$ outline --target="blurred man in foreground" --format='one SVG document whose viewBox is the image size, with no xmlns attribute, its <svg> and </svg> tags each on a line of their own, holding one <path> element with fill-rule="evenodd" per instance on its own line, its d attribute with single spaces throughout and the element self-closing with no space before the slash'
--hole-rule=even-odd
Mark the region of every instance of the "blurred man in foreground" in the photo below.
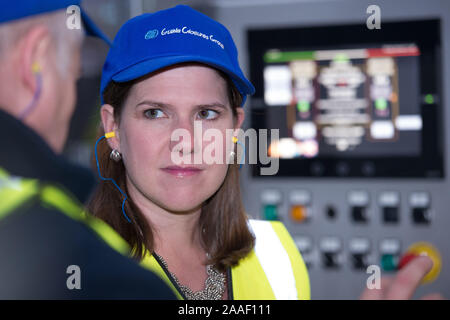
<svg viewBox="0 0 450 320">
<path fill-rule="evenodd" d="M 72 5 L 79 7 L 81 1 L 53 0 L 26 0 L 18 2 L 3 2 L 0 17 L 0 237 L 0 299 L 173 299 L 174 295 L 161 279 L 124 256 L 130 251 L 123 239 L 107 225 L 83 212 L 82 205 L 87 199 L 95 184 L 95 180 L 89 171 L 70 164 L 61 155 L 67 136 L 76 98 L 76 82 L 80 74 L 80 56 L 84 33 L 82 29 L 71 30 L 67 26 L 66 8 Z M 82 16 L 86 33 L 108 40 L 82 11 Z"/>
</svg>

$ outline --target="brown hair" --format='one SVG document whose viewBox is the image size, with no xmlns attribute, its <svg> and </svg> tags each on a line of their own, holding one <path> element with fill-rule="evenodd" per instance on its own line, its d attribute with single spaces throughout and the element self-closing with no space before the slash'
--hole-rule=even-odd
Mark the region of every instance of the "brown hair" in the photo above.
<svg viewBox="0 0 450 320">
<path fill-rule="evenodd" d="M 235 265 L 253 249 L 255 240 L 248 228 L 246 215 L 240 193 L 238 163 L 228 164 L 227 174 L 221 186 L 211 197 L 204 202 L 199 220 L 198 230 L 204 230 L 201 234 L 202 247 L 210 254 L 207 263 L 215 265 L 219 270 L 223 271 L 227 268 Z M 132 223 L 127 222 L 122 213 L 122 196 L 112 183 L 100 183 L 88 205 L 90 212 L 112 226 L 130 245 L 133 249 L 132 254 L 134 258 L 141 259 L 145 256 L 147 250 L 152 254 L 154 249 L 154 242 L 152 228 L 142 213 L 129 196 L 125 204 L 125 211 Z M 115 162 L 109 159 L 111 149 L 107 143 L 98 143 L 98 160 L 103 177 L 113 178 L 124 192 L 128 194 L 125 179 L 125 168 L 123 162 Z M 104 91 L 103 96 L 104 103 L 113 106 L 115 119 L 118 123 L 123 105 L 132 86 L 142 78 L 124 83 L 118 83 L 111 81 Z M 227 83 L 228 95 L 233 114 L 234 122 L 237 116 L 236 108 L 240 107 L 242 97 L 228 76 L 221 71 L 217 70 Z M 100 124 L 97 139 L 104 135 L 104 127 Z"/>
</svg>

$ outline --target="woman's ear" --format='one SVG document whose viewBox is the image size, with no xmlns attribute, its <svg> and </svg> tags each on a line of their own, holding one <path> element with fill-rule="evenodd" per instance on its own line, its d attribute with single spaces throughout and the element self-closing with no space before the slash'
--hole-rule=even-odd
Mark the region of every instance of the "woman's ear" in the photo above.
<svg viewBox="0 0 450 320">
<path fill-rule="evenodd" d="M 235 123 L 234 128 L 236 130 L 240 128 L 241 128 L 242 125 L 245 118 L 245 112 L 243 108 L 242 107 L 238 107 L 237 106 L 236 111 L 237 114 Z"/>
<path fill-rule="evenodd" d="M 111 105 L 107 104 L 104 104 L 101 108 L 100 112 L 101 114 L 101 119 L 105 133 L 111 132 L 113 131 L 115 132 L 115 136 L 108 139 L 107 138 L 107 142 L 111 149 L 115 149 L 119 151 L 120 153 L 120 138 L 119 134 L 118 125 L 115 120 L 114 113 L 114 109 Z"/>
</svg>

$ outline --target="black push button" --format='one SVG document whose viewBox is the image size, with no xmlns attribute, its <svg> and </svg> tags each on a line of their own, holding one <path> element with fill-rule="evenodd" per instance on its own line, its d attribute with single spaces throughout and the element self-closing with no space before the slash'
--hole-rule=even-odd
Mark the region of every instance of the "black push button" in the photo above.
<svg viewBox="0 0 450 320">
<path fill-rule="evenodd" d="M 384 207 L 383 210 L 383 221 L 386 223 L 397 223 L 399 220 L 399 211 L 397 207 Z"/>
<path fill-rule="evenodd" d="M 364 223 L 368 221 L 367 216 L 367 212 L 366 214 L 367 209 L 366 207 L 358 206 L 354 206 L 353 208 L 352 206 L 351 212 L 352 218 L 354 222 L 363 223 Z"/>
<path fill-rule="evenodd" d="M 430 217 L 429 208 L 422 207 L 422 208 L 417 207 L 412 209 L 413 222 L 417 224 L 429 224 L 431 220 Z"/>
<path fill-rule="evenodd" d="M 359 270 L 366 270 L 368 266 L 367 262 L 366 261 L 366 254 L 358 253 L 356 254 L 352 254 L 352 264 L 354 269 Z"/>
<path fill-rule="evenodd" d="M 337 253 L 331 252 L 324 252 L 323 255 L 323 264 L 325 268 L 335 269 L 339 267 L 339 265 L 337 259 Z"/>
<path fill-rule="evenodd" d="M 332 206 L 327 206 L 326 211 L 326 216 L 330 219 L 335 219 L 337 215 L 337 213 L 336 209 Z"/>
</svg>

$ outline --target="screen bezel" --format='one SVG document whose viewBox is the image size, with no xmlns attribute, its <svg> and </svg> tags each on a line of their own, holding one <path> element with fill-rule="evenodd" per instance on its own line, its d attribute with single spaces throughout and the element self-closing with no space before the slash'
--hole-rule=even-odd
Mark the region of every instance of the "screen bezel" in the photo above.
<svg viewBox="0 0 450 320">
<path fill-rule="evenodd" d="M 291 177 L 341 177 L 364 178 L 372 177 L 413 178 L 444 178 L 444 154 L 443 149 L 444 143 L 442 122 L 443 116 L 443 100 L 441 84 L 441 23 L 439 19 L 390 22 L 383 22 L 380 29 L 369 30 L 365 24 L 339 25 L 261 29 L 248 29 L 247 34 L 250 68 L 250 79 L 255 87 L 255 93 L 250 102 L 250 109 L 251 127 L 257 130 L 266 128 L 265 117 L 264 90 L 263 70 L 264 66 L 263 54 L 273 48 L 300 50 L 340 49 L 358 46 L 363 47 L 378 43 L 382 45 L 405 43 L 413 43 L 417 45 L 421 53 L 419 57 L 420 79 L 420 96 L 431 94 L 438 98 L 431 104 L 425 104 L 422 100 L 420 106 L 423 124 L 421 154 L 416 157 L 395 156 L 383 157 L 368 157 L 348 158 L 326 157 L 283 159 L 279 159 L 279 169 L 276 176 Z M 259 177 L 262 165 L 258 162 L 252 165 L 252 177 Z M 302 39 L 295 43 L 291 39 Z"/>
</svg>

